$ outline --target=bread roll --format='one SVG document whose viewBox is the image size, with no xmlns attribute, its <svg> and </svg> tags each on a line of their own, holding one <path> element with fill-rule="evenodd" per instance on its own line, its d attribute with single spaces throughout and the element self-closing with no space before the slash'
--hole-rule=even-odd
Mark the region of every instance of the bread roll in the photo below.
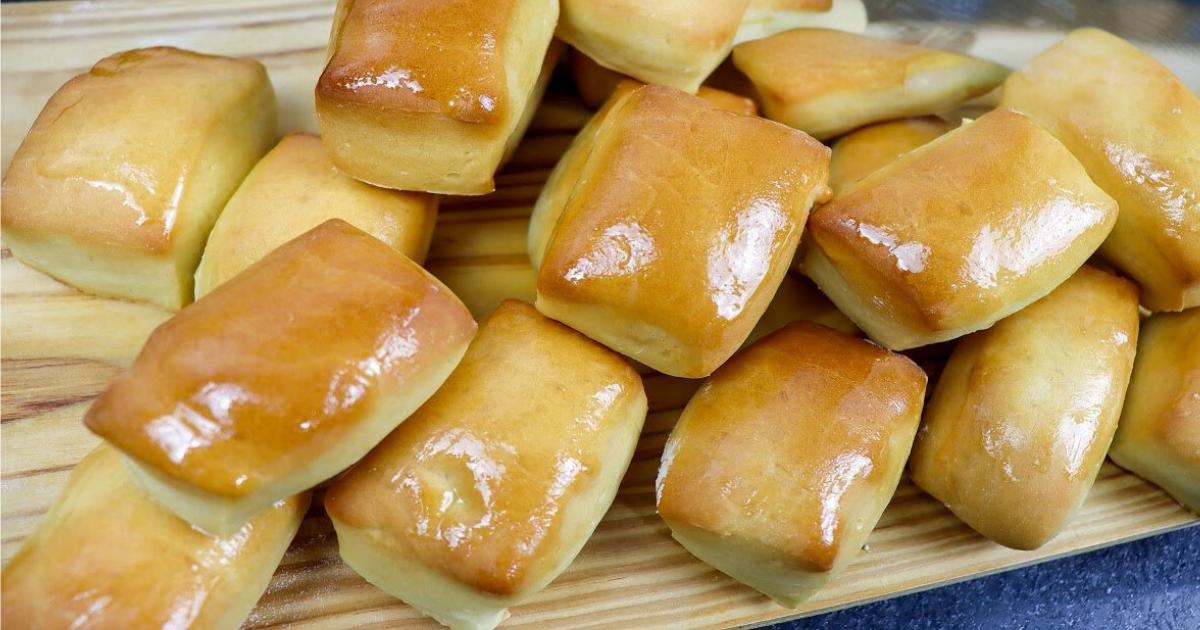
<svg viewBox="0 0 1200 630">
<path fill-rule="evenodd" d="M 1041 298 L 1075 272 L 1098 247 L 1116 222 L 1117 204 L 1092 183 L 1083 168 L 1059 142 L 1023 115 L 998 109 L 907 154 L 870 175 L 812 214 L 804 270 L 839 307 L 875 340 L 892 349 L 905 349 L 952 339 L 983 328 Z"/>
<path fill-rule="evenodd" d="M 1143 323 L 1132 379 L 1116 435 L 1109 456 L 1119 465 L 1161 487 L 1192 511 L 1200 514 L 1200 309 L 1191 309 L 1179 314 L 1155 314 Z"/>
<path fill-rule="evenodd" d="M 256 61 L 199 54 L 174 48 L 159 47 L 127 51 L 104 58 L 87 72 L 71 79 L 51 97 L 16 152 L 4 180 L 2 199 L 4 240 L 15 256 L 30 266 L 89 293 L 153 303 L 176 310 L 192 300 L 193 276 L 210 229 L 227 200 L 260 156 L 268 150 L 275 137 L 276 104 L 265 68 Z"/>
<path fill-rule="evenodd" d="M 1200 306 L 1200 99 L 1161 63 L 1123 40 L 1098 29 L 1088 28 L 1074 31 L 1005 82 L 1003 104 L 1026 113 L 1065 144 L 1085 166 L 1092 179 L 1120 204 L 1118 222 L 1101 249 L 1101 255 L 1141 285 L 1143 304 L 1152 311 L 1173 310 Z"/>
<path fill-rule="evenodd" d="M 562 13 L 557 32 L 558 37 L 607 68 L 647 83 L 670 86 L 694 94 L 703 81 L 727 56 L 749 0 L 561 0 Z"/>
<path fill-rule="evenodd" d="M 627 83 L 626 90 L 631 90 L 643 84 L 602 66 L 576 50 L 570 50 L 569 65 L 582 101 L 589 107 L 598 108 L 606 103 L 618 90 L 622 83 Z M 702 85 L 696 90 L 696 95 L 724 109 L 748 115 L 757 114 L 757 107 L 752 99 L 726 91 Z"/>
<path fill-rule="evenodd" d="M 130 368 L 115 379 L 84 416 L 87 427 L 114 445 L 129 459 L 136 477 L 162 504 L 194 524 L 220 536 L 232 533 L 254 514 L 282 498 L 313 487 L 357 461 L 428 398 L 455 368 L 476 328 L 462 302 L 416 264 L 369 235 L 335 218 L 283 245 L 155 330 Z"/>
<path fill-rule="evenodd" d="M 792 322 L 800 320 L 814 322 L 851 336 L 862 336 L 861 331 L 808 279 L 796 274 L 786 274 L 769 305 L 743 345 L 745 347 Z"/>
<path fill-rule="evenodd" d="M 672 88 L 645 85 L 620 98 L 601 119 L 594 133 L 571 149 L 586 156 L 578 168 L 552 176 L 535 213 L 534 222 L 552 226 L 543 255 L 537 256 L 536 224 L 531 231 L 535 264 L 539 264 L 536 307 L 542 312 L 659 371 L 675 376 L 700 377 L 708 375 L 740 346 L 766 308 L 789 265 L 813 199 L 825 194 L 829 150 L 805 135 L 762 119 L 729 112 Z M 562 161 L 569 164 L 576 157 L 569 151 Z"/>
<path fill-rule="evenodd" d="M 766 38 L 778 33 L 797 28 L 827 28 L 856 33 L 861 33 L 866 29 L 868 21 L 867 12 L 862 0 L 751 0 L 735 38 L 735 44 Z"/>
<path fill-rule="evenodd" d="M 640 377 L 622 358 L 568 328 L 542 316 L 526 303 L 507 301 L 486 322 L 462 362 L 442 388 L 420 410 L 329 489 L 324 504 L 336 527 L 341 557 L 369 581 L 443 623 L 456 628 L 493 628 L 508 615 L 505 609 L 540 591 L 570 564 L 609 507 L 632 456 L 648 408 Z"/>
<path fill-rule="evenodd" d="M 933 140 L 954 128 L 952 124 L 940 118 L 927 116 L 874 124 L 845 135 L 832 145 L 829 184 L 835 196 L 866 176 L 904 154 Z"/>
<path fill-rule="evenodd" d="M 449 0 L 433 3 L 410 0 L 339 0 L 330 39 L 328 61 L 316 87 L 316 110 L 322 137 L 337 167 L 356 179 L 382 187 L 450 194 L 482 194 L 494 190 L 493 174 L 521 138 L 539 102 L 557 56 L 551 42 L 559 11 L 556 0 Z"/>
<path fill-rule="evenodd" d="M 992 327 L 967 337 L 955 347 L 931 398 L 910 462 L 913 482 L 942 502 L 973 528 L 994 541 L 1018 549 L 1036 549 L 1054 537 L 1082 504 L 1098 473 L 1116 429 L 1131 371 L 1138 337 L 1137 289 L 1131 282 L 1085 266 L 1050 294 Z"/>
<path fill-rule="evenodd" d="M 2 626 L 13 629 L 122 628 L 194 628 L 235 630 L 241 625 L 264 591 L 301 522 L 310 502 L 307 493 L 278 501 L 227 537 L 213 536 L 192 527 L 152 500 L 135 482 L 116 451 L 102 443 L 76 466 L 60 496 L 34 533 L 3 569 Z"/>
<path fill-rule="evenodd" d="M 230 279 L 274 249 L 331 218 L 339 218 L 372 235 L 419 263 L 423 261 L 428 249 L 437 215 L 437 197 L 428 194 L 396 191 L 374 187 L 347 177 L 335 169 L 320 139 L 316 135 L 297 133 L 287 136 L 256 165 L 223 210 L 210 235 L 196 275 L 196 293 L 197 299 Z"/>
<path fill-rule="evenodd" d="M 928 114 L 950 109 L 962 102 L 990 91 L 1004 80 L 1008 70 L 999 64 L 965 55 L 827 29 L 801 28 L 780 33 L 767 38 L 738 45 L 733 52 L 734 63 L 756 86 L 766 116 L 806 132 L 819 139 L 828 139 L 872 122 Z"/>
<path fill-rule="evenodd" d="M 700 559 L 790 608 L 799 605 L 852 559 L 865 542 L 895 491 L 919 423 L 926 383 L 925 374 L 907 358 L 810 322 L 795 322 L 751 346 L 722 366 L 692 397 L 666 443 L 656 485 L 657 509 L 681 544 Z"/>
</svg>

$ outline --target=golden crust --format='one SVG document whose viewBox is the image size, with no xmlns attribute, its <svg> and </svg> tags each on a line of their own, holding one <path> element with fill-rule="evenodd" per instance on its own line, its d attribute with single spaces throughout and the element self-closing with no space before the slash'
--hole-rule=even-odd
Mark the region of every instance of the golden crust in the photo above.
<svg viewBox="0 0 1200 630">
<path fill-rule="evenodd" d="M 1115 227 L 1101 249 L 1102 256 L 1142 285 L 1144 304 L 1151 310 L 1178 310 L 1200 305 L 1200 99 L 1160 62 L 1121 39 L 1095 28 L 1075 30 L 1058 44 L 1043 53 L 1005 82 L 1003 104 L 1026 113 L 1062 141 L 1083 164 L 1095 182 L 1118 202 L 1121 210 Z"/>
<path fill-rule="evenodd" d="M 397 554 L 413 558 L 477 592 L 503 596 L 528 594 L 551 580 L 578 551 L 604 513 L 629 462 L 645 416 L 646 402 L 640 377 L 621 357 L 540 314 L 527 304 L 509 300 L 498 307 L 445 385 L 412 417 L 329 489 L 324 502 L 329 515 L 341 526 L 371 530 L 376 542 Z"/>
<path fill-rule="evenodd" d="M 881 167 L 893 161 L 902 155 L 933 140 L 954 128 L 952 124 L 940 118 L 927 116 L 874 124 L 855 131 L 841 138 L 832 145 L 829 184 L 835 195 L 847 190 L 850 186 Z"/>
<path fill-rule="evenodd" d="M 1004 545 L 1020 549 L 1036 549 L 1055 535 L 1082 503 L 1100 469 L 1117 425 L 1133 363 L 1138 334 L 1137 289 L 1131 282 L 1085 266 L 1050 294 L 990 328 L 964 339 L 955 348 L 933 394 L 910 463 L 913 480 L 979 532 Z"/>
<path fill-rule="evenodd" d="M 287 136 L 255 166 L 226 206 L 210 234 L 196 277 L 197 298 L 236 275 L 274 249 L 331 218 L 339 218 L 375 237 L 419 263 L 423 261 L 429 246 L 437 214 L 437 196 L 378 188 L 347 177 L 336 170 L 320 139 L 313 134 L 295 133 Z"/>
<path fill-rule="evenodd" d="M 653 2 L 638 0 L 561 0 L 562 13 L 557 33 L 559 37 L 603 66 L 647 83 L 666 85 L 694 93 L 700 84 L 727 55 L 748 4 L 748 0 L 660 0 Z"/>
<path fill-rule="evenodd" d="M 3 626 L 13 628 L 157 628 L 162 627 L 237 628 L 260 597 L 305 514 L 309 501 L 308 494 L 293 496 L 260 513 L 230 537 L 217 538 L 192 527 L 153 501 L 134 481 L 115 450 L 103 444 L 79 462 L 48 515 L 3 571 Z"/>
<path fill-rule="evenodd" d="M 727 112 L 669 87 L 645 86 L 624 97 L 603 117 L 578 177 L 564 177 L 542 193 L 564 199 L 561 212 L 545 211 L 558 218 L 539 268 L 537 309 L 660 371 L 679 376 L 706 376 L 740 346 L 769 302 L 792 257 L 812 200 L 825 192 L 829 150 L 805 135 L 764 120 Z"/>
<path fill-rule="evenodd" d="M 830 298 L 871 337 L 889 348 L 903 349 L 951 339 L 987 326 L 1043 296 L 1077 270 L 1104 240 L 1116 219 L 1116 203 L 1093 184 L 1081 166 L 1062 145 L 1026 117 L 1009 110 L 996 110 L 911 152 L 871 174 L 812 215 L 804 268 Z"/>
<path fill-rule="evenodd" d="M 156 329 L 129 370 L 117 377 L 86 413 L 86 425 L 140 463 L 166 477 L 218 496 L 239 497 L 298 473 L 392 399 L 410 396 L 406 386 L 438 371 L 448 372 L 474 333 L 475 324 L 460 300 L 419 266 L 372 237 L 335 218 L 283 246 Z M 348 459 L 327 473 L 331 476 L 363 455 L 346 453 Z"/>
<path fill-rule="evenodd" d="M 666 445 L 657 483 L 657 510 L 671 526 L 684 525 L 744 543 L 748 540 L 774 552 L 776 561 L 802 572 L 828 572 L 853 555 L 886 506 L 897 484 L 920 418 L 927 376 L 909 359 L 814 323 L 796 321 L 737 354 L 708 379 L 687 406 Z"/>
<path fill-rule="evenodd" d="M 871 122 L 936 113 L 991 90 L 1003 81 L 1008 71 L 1003 66 L 969 56 L 829 29 L 797 28 L 736 46 L 733 52 L 734 64 L 756 84 L 766 116 L 807 132 L 819 139 L 827 139 Z"/>
<path fill-rule="evenodd" d="M 1134 369 L 1124 408 L 1110 454 L 1115 462 L 1165 489 L 1193 512 L 1200 513 L 1200 309 L 1191 309 L 1180 313 L 1155 314 L 1143 323 Z"/>
</svg>

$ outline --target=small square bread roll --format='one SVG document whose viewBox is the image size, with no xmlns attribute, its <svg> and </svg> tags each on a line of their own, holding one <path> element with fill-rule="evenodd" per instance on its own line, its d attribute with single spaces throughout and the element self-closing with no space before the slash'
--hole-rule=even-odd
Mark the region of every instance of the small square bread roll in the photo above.
<svg viewBox="0 0 1200 630">
<path fill-rule="evenodd" d="M 759 93 L 766 116 L 806 132 L 819 139 L 828 139 L 872 122 L 937 113 L 992 90 L 1004 80 L 1009 69 L 992 62 L 960 54 L 828 29 L 802 28 L 780 33 L 767 38 L 738 45 L 733 52 L 734 64 L 751 79 Z"/>
<path fill-rule="evenodd" d="M 562 13 L 557 32 L 558 37 L 605 67 L 647 83 L 671 86 L 692 94 L 729 53 L 749 0 L 561 0 Z"/>
<path fill-rule="evenodd" d="M 967 337 L 956 345 L 932 395 L 910 462 L 912 478 L 918 486 L 942 502 L 972 528 L 1000 544 L 1019 549 L 1036 549 L 1054 537 L 1082 504 L 1101 467 L 1117 426 L 1133 363 L 1138 334 L 1138 292 L 1134 283 L 1085 266 L 1050 294 L 990 328 Z"/>
<path fill-rule="evenodd" d="M 1192 309 L 1179 313 L 1156 314 L 1143 323 L 1131 382 L 1126 398 L 1126 403 L 1109 456 L 1116 463 L 1164 489 L 1190 510 L 1200 515 L 1200 309 Z"/>
<path fill-rule="evenodd" d="M 268 150 L 275 137 L 276 109 L 274 94 L 264 67 L 257 61 L 199 54 L 174 48 L 159 47 L 127 51 L 102 59 L 89 71 L 70 80 L 51 97 L 16 152 L 2 185 L 4 243 L 26 264 L 82 290 L 101 295 L 148 302 L 173 310 L 192 301 L 194 275 L 207 236 L 222 208 L 255 162 Z"/>
<path fill-rule="evenodd" d="M 1074 31 L 1005 81 L 1002 104 L 1024 112 L 1063 142 L 1085 166 L 1093 180 L 1120 204 L 1118 222 L 1100 251 L 1106 259 L 1141 285 L 1143 304 L 1152 311 L 1179 310 L 1200 305 L 1200 98 L 1162 64 L 1126 41 L 1098 29 L 1088 28 Z"/>
<path fill-rule="evenodd" d="M 795 322 L 754 344 L 723 365 L 692 397 L 667 441 L 656 483 L 657 508 L 677 541 L 698 558 L 788 607 L 798 606 L 857 554 L 894 494 L 919 424 L 927 378 L 910 359 L 814 323 Z"/>
<path fill-rule="evenodd" d="M 524 302 L 506 301 L 485 322 L 462 362 L 442 388 L 419 411 L 328 490 L 324 504 L 336 528 L 341 558 L 370 582 L 453 628 L 491 629 L 507 617 L 506 609 L 540 591 L 572 562 L 611 504 L 631 459 L 648 409 L 640 377 L 621 357 L 568 328 L 546 318 Z"/>
<path fill-rule="evenodd" d="M 910 151 L 926 144 L 953 129 L 956 126 L 938 117 L 928 116 L 874 124 L 845 135 L 833 144 L 830 168 L 829 185 L 835 196 L 866 176 Z"/>
<path fill-rule="evenodd" d="M 540 198 L 531 229 L 533 251 L 545 240 L 544 255 L 538 257 L 537 309 L 653 369 L 675 376 L 704 377 L 726 360 L 744 341 L 770 301 L 788 267 L 813 200 L 825 194 L 829 150 L 806 135 L 762 119 L 723 110 L 699 98 L 662 86 L 643 86 L 623 96 L 603 115 L 593 135 L 586 135 L 562 160 L 569 165 L 579 152 L 587 156 L 581 165 L 552 177 Z M 545 239 L 536 236 L 537 225 L 554 225 Z"/>
<path fill-rule="evenodd" d="M 172 628 L 237 629 L 257 603 L 300 525 L 309 504 L 307 493 L 280 500 L 227 537 L 213 536 L 192 527 L 161 506 L 138 487 L 117 452 L 103 443 L 76 466 L 59 498 L 33 534 L 3 569 L 2 626 L 14 629 L 105 628 Z"/>
<path fill-rule="evenodd" d="M 377 238 L 418 263 L 423 261 L 428 250 L 437 215 L 437 197 L 430 194 L 383 189 L 351 179 L 335 169 L 321 140 L 313 134 L 295 133 L 287 136 L 255 166 L 223 210 L 210 235 L 196 274 L 196 298 L 200 297 L 236 275 L 274 249 L 331 218 L 339 218 Z"/>
<path fill-rule="evenodd" d="M 124 453 L 138 479 L 158 501 L 188 521 L 220 536 L 233 532 L 256 513 L 284 497 L 311 488 L 356 462 L 432 395 L 458 363 L 475 331 L 475 322 L 457 297 L 419 266 L 375 238 L 335 218 L 280 247 L 155 330 L 129 369 L 117 377 L 88 410 L 85 425 Z"/>
<path fill-rule="evenodd" d="M 494 174 L 524 134 L 545 89 L 559 49 L 550 46 L 559 12 L 557 0 L 446 0 L 433 3 L 416 0 L 339 0 L 331 33 L 327 64 L 316 86 L 316 109 L 321 135 L 337 167 L 356 179 L 382 187 L 449 194 L 474 195 L 494 191 Z"/>
<path fill-rule="evenodd" d="M 811 216 L 803 271 L 854 321 L 875 340 L 895 351 L 950 340 L 983 328 L 1041 298 L 1073 274 L 1094 253 L 1116 222 L 1117 204 L 1091 181 L 1081 165 L 1054 137 L 1021 114 L 1001 108 L 904 155 L 853 185 Z"/>
<path fill-rule="evenodd" d="M 825 28 L 856 33 L 861 33 L 866 29 L 868 22 L 867 10 L 862 0 L 751 0 L 735 38 L 735 44 L 761 39 L 789 30 L 799 28 Z"/>
</svg>

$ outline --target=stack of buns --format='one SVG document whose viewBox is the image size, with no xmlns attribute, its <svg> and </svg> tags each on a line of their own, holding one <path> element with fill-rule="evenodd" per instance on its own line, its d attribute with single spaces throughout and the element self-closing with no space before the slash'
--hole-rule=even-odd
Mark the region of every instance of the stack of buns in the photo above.
<svg viewBox="0 0 1200 630">
<path fill-rule="evenodd" d="M 177 310 L 86 412 L 85 425 L 107 442 L 80 463 L 51 514 L 4 570 L 4 621 L 17 627 L 152 626 L 238 627 L 264 589 L 319 484 L 346 563 L 370 582 L 450 627 L 490 629 L 567 568 L 614 500 L 648 412 L 640 371 L 704 379 L 667 440 L 656 485 L 657 509 L 678 542 L 700 559 L 790 608 L 799 605 L 857 555 L 909 466 L 914 481 L 983 535 L 1009 547 L 1032 550 L 1056 535 L 1084 500 L 1106 454 L 1200 510 L 1200 101 L 1161 65 L 1123 40 L 1091 28 L 1075 32 L 1017 72 L 980 58 L 863 36 L 858 1 L 341 0 L 315 93 L 321 136 L 291 133 L 276 143 L 274 92 L 261 63 L 153 47 L 109 56 L 56 92 L 16 153 L 3 184 L 3 239 L 18 259 L 82 290 Z M 584 100 L 599 108 L 556 165 L 530 214 L 528 272 L 468 306 L 423 267 L 441 194 L 486 195 L 536 110 L 562 49 L 555 35 L 573 47 L 569 61 Z M 949 359 L 926 404 L 927 373 L 902 351 L 948 341 Z M 1003 83 L 1002 106 L 962 123 L 952 110 Z M 731 54 L 740 78 L 741 94 L 702 85 Z"/>
</svg>

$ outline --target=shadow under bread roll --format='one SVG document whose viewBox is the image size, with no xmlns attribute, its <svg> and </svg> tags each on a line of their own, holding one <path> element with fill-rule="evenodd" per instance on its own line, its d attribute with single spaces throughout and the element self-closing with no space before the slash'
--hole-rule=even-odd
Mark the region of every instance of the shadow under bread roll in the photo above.
<svg viewBox="0 0 1200 630">
<path fill-rule="evenodd" d="M 159 502 L 189 521 L 215 534 L 230 534 L 254 514 L 282 498 L 313 487 L 355 463 L 428 398 L 455 368 L 477 328 L 462 303 L 442 284 L 409 259 L 373 237 L 335 218 L 281 246 L 156 329 L 129 369 L 118 376 L 87 411 L 85 425 L 124 453 L 137 478 Z"/>
<path fill-rule="evenodd" d="M 656 485 L 657 509 L 677 540 L 695 556 L 786 606 L 795 607 L 809 597 L 857 554 L 893 496 L 918 428 L 927 380 L 920 368 L 903 356 L 814 323 L 798 321 L 766 337 L 734 356 L 713 374 L 690 400 L 666 443 Z"/>
<path fill-rule="evenodd" d="M 506 609 L 539 592 L 571 563 L 611 504 L 631 459 L 648 407 L 640 377 L 622 357 L 539 313 L 529 304 L 506 300 L 483 325 L 459 367 L 427 403 L 328 490 L 324 503 L 337 531 L 340 557 L 370 582 L 444 624 L 457 628 L 492 629 L 508 615 Z"/>
<path fill-rule="evenodd" d="M 967 337 L 955 347 L 930 400 L 910 464 L 912 478 L 918 486 L 942 502 L 968 525 L 996 542 L 1018 549 L 1036 549 L 1056 535 L 1084 501 L 1101 467 L 1115 431 L 1129 381 L 1138 339 L 1138 292 L 1134 283 L 1086 266 L 1050 294 L 990 328 Z"/>
<path fill-rule="evenodd" d="M 301 523 L 310 501 L 307 492 L 280 500 L 225 537 L 214 536 L 193 527 L 158 504 L 136 484 L 117 451 L 102 443 L 76 466 L 53 507 L 3 570 L 2 623 L 8 629 L 64 630 L 78 628 L 192 628 L 233 630 L 239 627 L 260 598 Z"/>
<path fill-rule="evenodd" d="M 1133 373 L 1125 404 L 1109 456 L 1119 465 L 1161 487 L 1191 511 L 1200 514 L 1200 307 L 1177 313 L 1159 313 L 1143 322 Z"/>
</svg>

